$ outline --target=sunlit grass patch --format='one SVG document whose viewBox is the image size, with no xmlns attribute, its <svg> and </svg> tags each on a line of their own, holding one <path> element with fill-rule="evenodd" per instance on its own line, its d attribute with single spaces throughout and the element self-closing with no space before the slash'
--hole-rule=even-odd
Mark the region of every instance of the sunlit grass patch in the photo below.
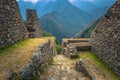
<svg viewBox="0 0 120 80">
<path fill-rule="evenodd" d="M 82 52 L 78 55 L 80 55 L 80 58 L 85 59 L 90 59 L 93 63 L 97 65 L 107 74 L 111 77 L 115 79 L 113 80 L 120 80 L 120 76 L 119 76 L 112 71 L 99 57 L 94 53 L 90 51 L 85 51 L 87 52 Z"/>
</svg>

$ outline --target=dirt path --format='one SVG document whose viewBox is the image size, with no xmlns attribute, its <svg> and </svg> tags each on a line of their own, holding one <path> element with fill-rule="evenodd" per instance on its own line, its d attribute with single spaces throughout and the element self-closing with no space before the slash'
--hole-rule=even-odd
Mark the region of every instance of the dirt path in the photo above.
<svg viewBox="0 0 120 80">
<path fill-rule="evenodd" d="M 68 58 L 62 55 L 58 55 L 54 57 L 54 63 L 51 67 L 50 65 L 45 74 L 45 75 L 42 76 L 40 80 L 91 80 L 89 78 L 84 75 L 84 74 L 79 72 L 75 70 L 75 66 L 76 62 L 77 61 L 71 60 Z"/>
</svg>

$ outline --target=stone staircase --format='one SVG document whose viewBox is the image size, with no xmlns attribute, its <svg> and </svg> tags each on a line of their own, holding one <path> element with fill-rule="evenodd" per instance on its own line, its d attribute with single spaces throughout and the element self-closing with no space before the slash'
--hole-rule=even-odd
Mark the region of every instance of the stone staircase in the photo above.
<svg viewBox="0 0 120 80">
<path fill-rule="evenodd" d="M 81 72 L 76 71 L 75 68 L 76 61 L 75 60 L 71 60 L 68 58 L 62 55 L 58 55 L 54 57 L 54 62 L 52 66 L 49 66 L 49 67 L 46 72 L 40 79 L 41 80 L 91 80 Z"/>
</svg>

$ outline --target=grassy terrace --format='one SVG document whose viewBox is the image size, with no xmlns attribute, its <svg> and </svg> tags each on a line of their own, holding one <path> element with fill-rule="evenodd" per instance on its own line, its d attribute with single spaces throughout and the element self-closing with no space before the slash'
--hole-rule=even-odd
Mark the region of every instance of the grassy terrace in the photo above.
<svg viewBox="0 0 120 80">
<path fill-rule="evenodd" d="M 8 69 L 11 69 L 11 71 L 18 72 L 18 70 L 22 69 L 24 66 L 29 60 L 33 53 L 39 45 L 40 45 L 45 42 L 48 42 L 48 38 L 46 37 L 47 38 L 43 38 L 27 39 L 25 40 L 17 43 L 4 49 L 1 49 L 0 52 L 0 79 L 1 77 L 4 78 L 6 77 L 6 71 L 8 71 Z M 54 37 L 50 37 L 51 43 L 54 42 L 55 37 L 54 39 Z"/>
<path fill-rule="evenodd" d="M 78 55 L 80 55 L 80 58 L 84 59 L 88 59 L 91 60 L 92 63 L 98 66 L 99 66 L 100 69 L 107 75 L 109 79 L 107 80 L 120 80 L 120 76 L 116 75 L 104 62 L 97 57 L 97 55 L 90 51 L 86 51 L 88 52 L 82 52 Z"/>
</svg>

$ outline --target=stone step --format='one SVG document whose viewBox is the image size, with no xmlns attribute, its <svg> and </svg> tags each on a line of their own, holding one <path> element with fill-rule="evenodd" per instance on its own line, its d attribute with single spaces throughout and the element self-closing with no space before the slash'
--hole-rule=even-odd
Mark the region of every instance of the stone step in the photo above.
<svg viewBox="0 0 120 80">
<path fill-rule="evenodd" d="M 47 80 L 60 80 L 58 76 L 47 76 Z"/>
</svg>

